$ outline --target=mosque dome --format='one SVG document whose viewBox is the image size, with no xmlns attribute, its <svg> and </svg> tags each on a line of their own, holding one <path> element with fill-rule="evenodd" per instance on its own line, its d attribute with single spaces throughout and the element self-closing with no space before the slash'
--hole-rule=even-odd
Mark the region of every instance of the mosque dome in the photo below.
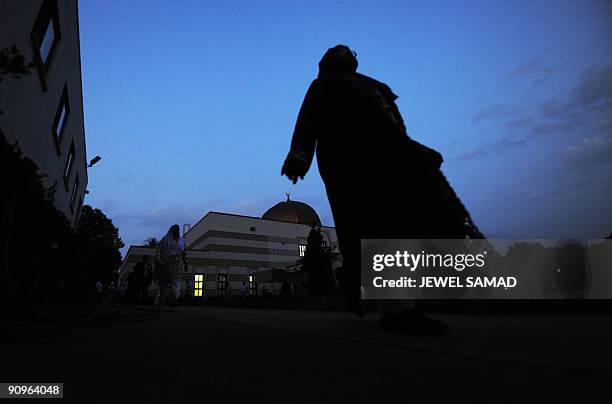
<svg viewBox="0 0 612 404">
<path fill-rule="evenodd" d="M 321 226 L 321 222 L 319 216 L 313 208 L 307 204 L 302 202 L 290 200 L 288 193 L 287 195 L 287 201 L 285 201 L 278 203 L 269 209 L 262 215 L 262 219 L 263 219 L 300 224 Z"/>
</svg>

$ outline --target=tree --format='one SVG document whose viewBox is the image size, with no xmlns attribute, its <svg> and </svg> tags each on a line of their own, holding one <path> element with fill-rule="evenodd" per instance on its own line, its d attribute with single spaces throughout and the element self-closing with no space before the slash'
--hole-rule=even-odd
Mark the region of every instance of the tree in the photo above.
<svg viewBox="0 0 612 404">
<path fill-rule="evenodd" d="M 30 70 L 35 66 L 33 62 L 27 63 L 19 50 L 14 44 L 9 47 L 4 47 L 0 48 L 0 82 L 2 82 L 4 77 L 8 77 L 19 80 L 24 76 L 30 74 Z M 0 114 L 3 114 L 2 110 L 0 110 Z"/>
<path fill-rule="evenodd" d="M 30 73 L 30 69 L 34 66 L 33 63 L 26 63 L 24 57 L 14 44 L 10 47 L 4 47 L 0 48 L 0 83 L 3 76 L 11 77 L 17 79 L 21 79 L 21 77 Z"/>
<path fill-rule="evenodd" d="M 121 257 L 120 248 L 124 247 L 124 243 L 119 236 L 118 230 L 110 219 L 99 209 L 95 209 L 88 205 L 84 205 L 82 211 L 77 232 L 77 240 L 80 259 L 81 271 L 85 274 L 90 284 L 96 281 L 108 282 L 114 279 L 117 270 L 121 264 Z"/>
<path fill-rule="evenodd" d="M 63 281 L 71 276 L 74 265 L 74 234 L 69 222 L 63 213 L 58 210 L 53 203 L 54 187 L 46 188 L 43 184 L 43 178 L 34 162 L 23 155 L 17 145 L 8 143 L 0 129 L 0 179 L 3 186 L 3 194 L 0 203 L 0 306 L 18 317 L 17 313 L 28 312 L 37 312 L 48 307 L 47 301 L 64 294 Z"/>
<path fill-rule="evenodd" d="M 148 247 L 154 248 L 158 246 L 159 244 L 159 239 L 158 241 L 156 237 L 148 237 L 148 238 L 144 240 L 145 246 Z"/>
</svg>

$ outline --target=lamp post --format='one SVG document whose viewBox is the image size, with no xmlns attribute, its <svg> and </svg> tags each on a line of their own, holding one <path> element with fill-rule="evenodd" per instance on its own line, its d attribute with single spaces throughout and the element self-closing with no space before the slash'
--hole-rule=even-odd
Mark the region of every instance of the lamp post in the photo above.
<svg viewBox="0 0 612 404">
<path fill-rule="evenodd" d="M 97 154 L 93 159 L 92 158 L 87 166 L 89 168 L 93 167 L 96 164 L 103 158 Z M 89 194 L 89 190 L 85 190 L 85 192 L 84 192 L 86 195 Z"/>
<path fill-rule="evenodd" d="M 89 162 L 88 167 L 90 168 L 97 163 L 102 159 L 99 155 L 97 155 Z"/>
</svg>

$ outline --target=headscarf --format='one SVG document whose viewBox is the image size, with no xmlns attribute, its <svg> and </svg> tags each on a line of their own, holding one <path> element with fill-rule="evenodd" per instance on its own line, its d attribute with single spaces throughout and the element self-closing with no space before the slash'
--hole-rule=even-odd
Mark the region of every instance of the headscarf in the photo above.
<svg viewBox="0 0 612 404">
<path fill-rule="evenodd" d="M 340 88 L 364 100 L 368 100 L 373 107 L 372 111 L 379 110 L 386 120 L 394 125 L 402 136 L 398 137 L 403 141 L 408 141 L 410 148 L 421 160 L 425 164 L 432 164 L 437 170 L 443 161 L 442 154 L 411 139 L 406 130 L 405 125 L 395 101 L 398 97 L 388 85 L 365 75 L 356 72 L 358 65 L 356 53 L 347 46 L 341 44 L 328 49 L 319 63 L 319 71 L 318 80 L 326 85 L 330 85 L 336 89 Z"/>
<path fill-rule="evenodd" d="M 388 85 L 372 78 L 356 72 L 358 63 L 355 52 L 351 50 L 348 46 L 340 44 L 328 49 L 319 63 L 319 71 L 318 80 L 323 83 L 347 91 L 360 98 L 365 100 L 369 100 L 374 108 L 380 110 L 403 134 L 407 135 L 405 126 L 395 102 L 398 97 L 393 92 Z"/>
<path fill-rule="evenodd" d="M 179 239 L 175 239 L 172 233 L 172 227 L 162 239 L 159 244 L 157 250 L 158 260 L 165 261 L 168 257 L 181 255 L 185 249 L 185 243 L 183 238 L 179 235 Z"/>
<path fill-rule="evenodd" d="M 332 48 L 329 48 L 322 58 L 319 63 L 319 69 L 327 71 L 334 74 L 348 74 L 356 72 L 358 66 L 358 62 L 356 58 L 356 53 L 351 50 L 348 46 L 340 44 Z"/>
</svg>

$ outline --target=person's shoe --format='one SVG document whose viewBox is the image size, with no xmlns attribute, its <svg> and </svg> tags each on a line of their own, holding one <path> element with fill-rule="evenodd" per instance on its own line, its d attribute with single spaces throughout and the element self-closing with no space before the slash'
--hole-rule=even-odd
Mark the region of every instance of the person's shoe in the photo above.
<svg viewBox="0 0 612 404">
<path fill-rule="evenodd" d="M 444 321 L 432 319 L 417 310 L 411 309 L 413 310 L 406 310 L 396 315 L 387 316 L 383 315 L 379 320 L 379 324 L 382 330 L 387 331 L 423 336 L 439 336 L 445 334 L 448 328 L 447 324 Z"/>
</svg>

